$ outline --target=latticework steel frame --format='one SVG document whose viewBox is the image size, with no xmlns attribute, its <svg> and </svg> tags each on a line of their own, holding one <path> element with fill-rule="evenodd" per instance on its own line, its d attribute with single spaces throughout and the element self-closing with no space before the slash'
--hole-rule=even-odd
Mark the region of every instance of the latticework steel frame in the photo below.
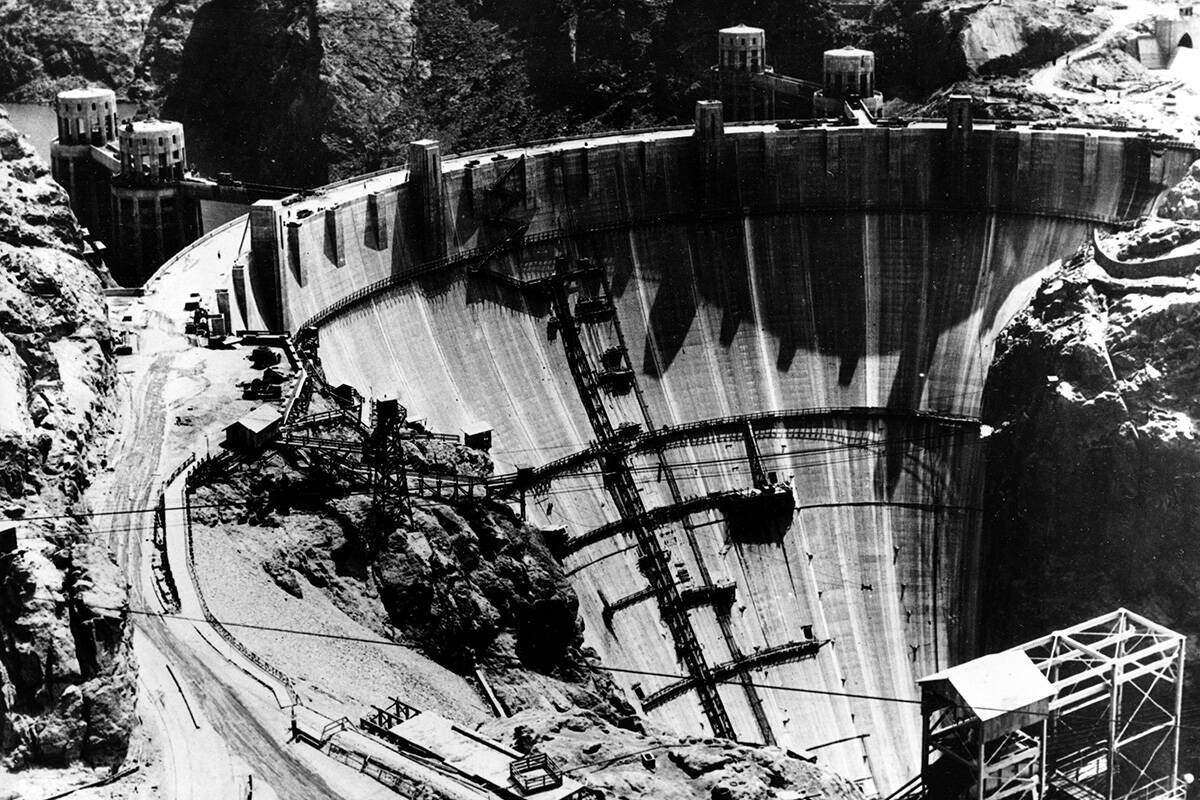
<svg viewBox="0 0 1200 800">
<path fill-rule="evenodd" d="M 1050 793 L 1074 800 L 1181 800 L 1185 791 L 1178 772 L 1185 644 L 1185 637 L 1126 609 L 1121 609 L 1013 648 L 1028 655 L 1056 691 L 1043 720 L 985 742 L 982 724 L 967 709 L 954 706 L 922 709 L 925 724 L 921 784 L 927 795 L 952 766 L 971 775 L 970 796 L 983 800 L 1017 797 L 1044 798 Z"/>
</svg>

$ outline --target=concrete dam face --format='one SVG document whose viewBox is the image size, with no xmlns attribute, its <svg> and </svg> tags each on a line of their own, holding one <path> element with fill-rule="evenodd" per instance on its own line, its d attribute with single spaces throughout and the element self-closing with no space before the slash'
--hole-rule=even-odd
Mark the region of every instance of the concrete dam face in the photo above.
<svg viewBox="0 0 1200 800">
<path fill-rule="evenodd" d="M 254 207 L 248 303 L 265 325 L 317 329 L 320 357 L 331 384 L 350 383 L 368 396 L 392 394 L 434 430 L 455 431 L 481 420 L 493 428 L 497 470 L 552 464 L 527 504 L 531 522 L 567 530 L 561 558 L 579 596 L 587 641 L 651 721 L 680 732 L 776 743 L 830 765 L 871 793 L 889 793 L 916 774 L 922 741 L 915 678 L 975 655 L 983 445 L 976 417 L 996 334 L 1033 292 L 1043 271 L 1087 240 L 1091 229 L 1147 214 L 1161 190 L 1181 177 L 1195 154 L 1189 149 L 1107 131 L 949 130 L 941 123 L 898 129 L 698 127 L 556 143 L 440 160 L 432 143 L 414 146 L 410 167 L 330 187 L 315 196 Z"/>
</svg>

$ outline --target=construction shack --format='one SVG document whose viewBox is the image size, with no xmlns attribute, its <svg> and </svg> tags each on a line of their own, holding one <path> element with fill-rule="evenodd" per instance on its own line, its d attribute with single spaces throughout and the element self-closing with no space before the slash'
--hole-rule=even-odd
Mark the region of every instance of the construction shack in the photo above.
<svg viewBox="0 0 1200 800">
<path fill-rule="evenodd" d="M 261 449 L 277 432 L 282 421 L 282 414 L 274 407 L 263 405 L 255 409 L 225 428 L 226 437 L 225 444 L 232 449 L 242 451 Z"/>
</svg>

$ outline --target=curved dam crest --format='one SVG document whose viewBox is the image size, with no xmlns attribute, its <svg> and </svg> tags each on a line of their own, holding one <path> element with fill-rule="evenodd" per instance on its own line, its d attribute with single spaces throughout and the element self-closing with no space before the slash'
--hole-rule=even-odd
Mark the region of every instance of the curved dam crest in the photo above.
<svg viewBox="0 0 1200 800">
<path fill-rule="evenodd" d="M 975 418 L 996 334 L 1032 293 L 1045 269 L 1087 241 L 1093 226 L 1118 224 L 1148 212 L 1163 189 L 1183 176 L 1195 151 L 1118 132 L 998 130 L 979 124 L 969 133 L 930 124 L 901 129 L 837 127 L 784 130 L 772 125 L 649 132 L 441 160 L 432 142 L 414 146 L 411 167 L 329 187 L 316 196 L 256 205 L 251 216 L 252 258 L 240 302 L 266 326 L 294 329 L 316 319 L 326 375 L 375 396 L 390 392 L 433 428 L 452 431 L 479 419 L 492 425 L 499 465 L 542 464 L 588 447 L 607 428 L 681 429 L 670 442 L 629 453 L 617 468 L 598 455 L 560 473 L 528 504 L 531 521 L 568 530 L 563 562 L 579 595 L 586 638 L 653 722 L 687 733 L 712 735 L 712 722 L 684 665 L 705 663 L 737 739 L 772 742 L 819 758 L 872 793 L 889 793 L 914 775 L 921 743 L 919 708 L 916 701 L 915 678 L 975 655 L 983 451 Z M 562 319 L 561 300 L 530 288 L 552 276 L 561 260 L 598 266 L 607 315 L 595 324 Z M 679 592 L 702 661 L 686 661 L 646 579 L 638 527 L 652 531 Z M 730 500 L 754 484 L 754 465 L 790 485 L 795 508 L 785 515 Z M 598 392 L 580 384 L 581 357 L 595 368 L 613 349 L 627 351 L 633 386 Z M 615 471 L 628 478 L 644 517 L 633 521 L 613 484 Z"/>
</svg>

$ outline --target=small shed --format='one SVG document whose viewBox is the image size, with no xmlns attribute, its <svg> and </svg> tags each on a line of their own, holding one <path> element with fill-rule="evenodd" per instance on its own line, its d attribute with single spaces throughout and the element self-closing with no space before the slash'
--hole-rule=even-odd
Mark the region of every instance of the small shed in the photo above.
<svg viewBox="0 0 1200 800">
<path fill-rule="evenodd" d="M 463 444 L 468 447 L 484 451 L 490 451 L 492 444 L 492 428 L 488 423 L 481 421 L 474 421 L 463 425 L 462 429 L 463 439 Z"/>
<path fill-rule="evenodd" d="M 919 679 L 924 707 L 928 709 L 953 705 L 979 724 L 984 742 L 993 741 L 1011 732 L 1046 720 L 1055 689 L 1024 651 L 1012 650 L 984 656 Z"/>
<path fill-rule="evenodd" d="M 381 423 L 397 420 L 402 421 L 400 411 L 401 406 L 396 396 L 390 393 L 384 393 L 375 399 L 376 417 L 377 421 Z"/>
<path fill-rule="evenodd" d="M 357 390 L 349 384 L 344 383 L 330 389 L 331 393 L 335 399 L 343 404 L 351 404 L 355 402 L 358 394 Z"/>
<path fill-rule="evenodd" d="M 255 409 L 225 428 L 227 446 L 236 450 L 260 450 L 277 432 L 282 421 L 282 415 L 276 408 L 265 405 Z"/>
</svg>

